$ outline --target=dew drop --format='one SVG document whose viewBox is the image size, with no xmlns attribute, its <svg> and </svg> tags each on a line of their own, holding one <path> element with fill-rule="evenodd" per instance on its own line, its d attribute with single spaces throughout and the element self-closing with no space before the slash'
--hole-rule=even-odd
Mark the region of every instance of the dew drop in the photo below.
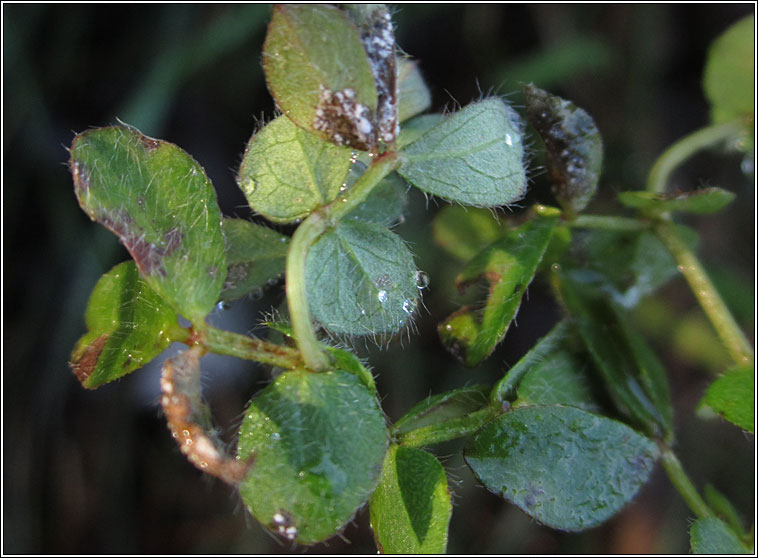
<svg viewBox="0 0 758 558">
<path fill-rule="evenodd" d="M 277 432 L 275 432 L 271 434 L 271 439 L 277 440 L 281 439 L 281 437 L 279 433 Z"/>
<path fill-rule="evenodd" d="M 377 297 L 380 303 L 384 303 L 387 299 L 388 294 L 386 290 L 381 290 L 377 293 Z"/>
<path fill-rule="evenodd" d="M 227 301 L 220 301 L 217 305 L 217 310 L 222 311 L 230 310 L 231 306 Z"/>
<path fill-rule="evenodd" d="M 415 277 L 417 288 L 421 290 L 427 287 L 429 283 L 429 275 L 422 271 L 416 271 Z"/>
<path fill-rule="evenodd" d="M 405 313 L 410 314 L 413 312 L 414 306 L 413 302 L 409 299 L 407 299 L 403 302 L 402 309 Z"/>
<path fill-rule="evenodd" d="M 512 138 L 510 134 L 506 134 L 505 140 L 507 145 L 509 146 L 513 146 L 513 142 Z"/>
</svg>

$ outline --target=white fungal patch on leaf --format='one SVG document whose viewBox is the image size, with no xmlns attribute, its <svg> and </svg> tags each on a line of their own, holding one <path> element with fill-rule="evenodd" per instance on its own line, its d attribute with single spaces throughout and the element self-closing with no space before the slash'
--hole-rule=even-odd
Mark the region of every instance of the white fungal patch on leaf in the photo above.
<svg viewBox="0 0 758 558">
<path fill-rule="evenodd" d="M 376 138 L 371 111 L 367 106 L 356 101 L 354 89 L 348 88 L 336 91 L 332 91 L 320 84 L 320 95 L 313 122 L 313 128 L 318 131 L 325 132 L 335 144 L 342 146 L 349 146 L 357 149 L 368 150 L 372 149 L 376 143 Z"/>
<path fill-rule="evenodd" d="M 194 347 L 168 360 L 164 365 L 160 382 L 162 394 L 161 402 L 169 427 L 181 450 L 191 463 L 203 471 L 217 477 L 231 485 L 239 484 L 244 478 L 253 461 L 252 457 L 245 461 L 241 461 L 226 454 L 210 433 L 210 409 L 202 400 L 200 385 L 200 374 L 199 361 L 202 350 L 198 347 Z"/>
<path fill-rule="evenodd" d="M 385 6 L 366 6 L 360 15 L 355 14 L 361 33 L 361 40 L 366 52 L 375 82 L 377 94 L 376 126 L 378 129 L 378 138 L 387 143 L 394 142 L 399 132 L 398 115 L 398 70 L 396 60 L 396 54 L 394 30 L 390 14 Z"/>
</svg>

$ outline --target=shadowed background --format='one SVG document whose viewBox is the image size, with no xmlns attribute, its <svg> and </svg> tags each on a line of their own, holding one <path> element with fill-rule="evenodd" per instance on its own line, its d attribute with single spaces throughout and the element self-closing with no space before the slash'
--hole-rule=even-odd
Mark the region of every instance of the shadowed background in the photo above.
<svg viewBox="0 0 758 558">
<path fill-rule="evenodd" d="M 3 228 L 3 553 L 286 553 L 302 551 L 274 539 L 249 516 L 233 490 L 201 474 L 181 456 L 158 410 L 158 362 L 91 393 L 82 389 L 66 365 L 71 349 L 84 330 L 83 312 L 96 279 L 129 256 L 111 233 L 91 222 L 77 206 L 65 152 L 76 132 L 123 120 L 149 135 L 176 143 L 203 165 L 215 186 L 225 215 L 250 216 L 233 178 L 246 143 L 258 120 L 271 117 L 274 108 L 261 72 L 261 50 L 270 13 L 268 5 L 63 5 L 3 4 L 4 107 Z M 519 108 L 518 82 L 529 81 L 572 100 L 592 114 L 605 140 L 606 156 L 599 194 L 588 212 L 616 213 L 615 192 L 641 188 L 654 158 L 674 140 L 708 122 L 708 108 L 699 84 L 708 44 L 733 22 L 753 10 L 753 5 L 443 5 L 397 5 L 394 15 L 399 46 L 418 60 L 433 94 L 433 109 L 453 108 L 490 93 L 505 94 Z M 401 336 L 383 350 L 358 340 L 357 349 L 371 360 L 387 417 L 394 421 L 425 395 L 479 382 L 491 384 L 557 321 L 560 313 L 543 285 L 533 285 L 504 343 L 479 369 L 465 370 L 441 347 L 434 325 L 455 309 L 452 282 L 461 266 L 434 245 L 430 219 L 443 204 L 413 192 L 406 222 L 395 230 L 411 244 L 418 266 L 432 279 L 413 333 Z M 456 553 L 684 553 L 690 514 L 658 467 L 633 504 L 603 526 L 577 535 L 548 530 L 477 485 L 460 458 L 460 442 L 434 447 L 448 470 L 454 505 L 448 551 Z M 667 365 L 675 398 L 679 456 L 699 487 L 710 481 L 734 501 L 747 520 L 754 511 L 754 438 L 723 422 L 701 420 L 692 414 L 704 388 L 729 363 L 681 278 L 676 280 L 640 309 L 636 319 Z M 749 337 L 754 337 L 754 190 L 751 160 L 732 154 L 709 153 L 697 156 L 673 177 L 682 190 L 708 184 L 735 191 L 738 201 L 720 215 L 687 220 L 701 233 L 700 255 Z M 251 363 L 211 357 L 203 360 L 207 396 L 230 445 L 247 400 L 267 382 L 267 371 Z M 275 289 L 260 300 L 243 300 L 209 318 L 214 324 L 243 333 L 253 329 L 262 312 L 282 302 Z M 307 551 L 375 553 L 365 509 L 343 534 L 352 547 L 336 537 Z M 531 172 L 534 181 L 524 207 L 536 200 L 554 204 L 536 153 Z M 675 328 L 660 327 L 674 318 Z"/>
</svg>

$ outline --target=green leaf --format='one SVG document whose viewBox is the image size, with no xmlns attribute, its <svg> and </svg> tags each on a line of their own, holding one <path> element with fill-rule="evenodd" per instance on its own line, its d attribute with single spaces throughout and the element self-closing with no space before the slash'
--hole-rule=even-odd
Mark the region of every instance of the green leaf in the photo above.
<svg viewBox="0 0 758 558">
<path fill-rule="evenodd" d="M 328 5 L 278 4 L 274 9 L 264 47 L 264 70 L 269 89 L 283 113 L 301 128 L 317 133 L 327 140 L 365 150 L 377 140 L 367 137 L 374 134 L 373 115 L 377 108 L 377 92 L 372 69 L 357 27 L 343 11 Z"/>
<path fill-rule="evenodd" d="M 499 237 L 503 236 L 508 229 L 506 221 L 499 221 L 489 209 L 475 208 L 468 208 L 460 206 L 445 206 L 435 217 L 433 221 L 433 232 L 436 243 L 452 255 L 463 261 L 468 261 Z"/>
<path fill-rule="evenodd" d="M 76 136 L 71 147 L 71 165 L 77 198 L 85 212 L 117 235 L 135 261 L 144 280 L 179 313 L 195 323 L 201 322 L 217 302 L 223 285 L 226 266 L 220 213 L 214 190 L 202 167 L 186 153 L 173 144 L 145 136 L 133 128 L 119 126 L 89 130 Z"/>
<path fill-rule="evenodd" d="M 221 295 L 222 300 L 233 300 L 260 289 L 277 280 L 283 275 L 289 242 L 289 238 L 269 228 L 241 219 L 226 218 L 221 222 L 226 248 L 227 274 Z"/>
<path fill-rule="evenodd" d="M 397 149 L 402 149 L 414 142 L 430 130 L 442 122 L 446 117 L 441 114 L 426 114 L 414 118 L 408 121 L 402 123 L 401 130 L 396 143 Z"/>
<path fill-rule="evenodd" d="M 503 339 L 511 322 L 518 310 L 524 292 L 533 279 L 535 271 L 542 258 L 560 214 L 556 209 L 544 208 L 541 215 L 506 233 L 474 257 L 455 280 L 460 291 L 476 281 L 485 280 L 488 285 L 489 293 L 483 308 L 465 307 L 449 317 L 439 325 L 438 331 L 443 342 L 449 350 L 468 366 L 475 366 L 492 353 L 496 345 Z"/>
<path fill-rule="evenodd" d="M 695 521 L 690 530 L 690 539 L 691 549 L 693 554 L 717 554 L 721 555 L 740 554 L 750 554 L 754 551 L 743 544 L 736 535 L 722 520 L 712 517 L 706 517 Z"/>
<path fill-rule="evenodd" d="M 369 194 L 366 200 L 348 214 L 346 218 L 370 222 L 389 227 L 402 220 L 408 204 L 407 185 L 396 173 L 391 173 L 376 185 Z M 346 183 L 348 190 L 358 177 L 356 176 Z M 354 167 L 359 167 L 360 163 L 356 163 Z"/>
<path fill-rule="evenodd" d="M 526 179 L 523 157 L 522 133 L 518 114 L 500 99 L 492 98 L 471 104 L 442 121 L 404 149 L 403 154 L 404 161 L 398 171 L 407 181 L 424 191 L 450 201 L 481 207 L 494 207 L 513 203 L 521 199 L 526 191 Z"/>
<path fill-rule="evenodd" d="M 593 119 L 587 112 L 568 101 L 529 84 L 524 84 L 523 89 L 528 119 L 540 135 L 546 147 L 548 173 L 552 183 L 552 189 L 561 206 L 570 213 L 576 213 L 584 209 L 595 194 L 602 165 L 603 151 L 602 139 Z"/>
<path fill-rule="evenodd" d="M 589 381 L 587 364 L 583 359 L 565 350 L 556 350 L 535 366 L 524 376 L 517 389 L 518 398 L 513 402 L 513 407 L 540 405 L 554 405 L 558 404 L 577 407 L 592 412 L 600 412 L 600 407 L 597 403 Z"/>
<path fill-rule="evenodd" d="M 618 231 L 595 229 L 591 230 L 573 230 L 573 243 L 559 262 L 564 269 L 573 270 L 572 275 L 575 279 L 601 290 L 611 295 L 614 301 L 626 308 L 634 308 L 644 296 L 653 292 L 678 274 L 677 265 L 670 253 L 654 233 L 647 231 Z M 697 234 L 690 228 L 683 226 L 677 226 L 677 230 L 691 248 L 697 244 Z"/>
<path fill-rule="evenodd" d="M 755 63 L 754 58 L 755 17 L 751 15 L 736 22 L 711 44 L 704 71 L 703 85 L 705 94 L 711 104 L 711 115 L 713 123 L 720 123 L 754 114 Z"/>
<path fill-rule="evenodd" d="M 712 484 L 707 484 L 704 489 L 704 496 L 708 505 L 733 531 L 741 536 L 749 537 L 749 534 L 745 532 L 739 514 L 730 501 L 719 491 Z"/>
<path fill-rule="evenodd" d="M 398 68 L 398 119 L 401 123 L 427 110 L 431 105 L 431 94 L 418 68 L 417 62 L 402 58 L 398 58 L 397 62 Z"/>
<path fill-rule="evenodd" d="M 518 387 L 526 374 L 538 366 L 550 355 L 567 347 L 571 334 L 571 327 L 568 320 L 564 319 L 554 326 L 549 333 L 540 339 L 506 374 L 494 387 L 491 394 L 492 402 L 496 407 L 515 400 Z"/>
<path fill-rule="evenodd" d="M 486 425 L 473 437 L 465 451 L 465 460 L 474 473 L 487 488 L 518 507 L 541 523 L 553 528 L 571 531 L 580 531 L 600 524 L 611 517 L 632 500 L 639 489 L 647 480 L 659 454 L 656 444 L 623 424 L 573 407 L 547 406 L 519 408 L 506 413 Z"/>
<path fill-rule="evenodd" d="M 488 398 L 489 388 L 485 386 L 471 386 L 458 389 L 428 397 L 414 406 L 396 422 L 392 429 L 393 434 L 402 434 L 421 427 L 444 422 L 448 420 L 466 416 L 488 405 Z"/>
<path fill-rule="evenodd" d="M 391 333 L 403 328 L 415 310 L 418 298 L 417 273 L 412 255 L 400 237 L 380 225 L 347 219 L 322 236 L 310 249 L 306 261 L 306 280 L 309 303 L 314 317 L 331 332 L 357 335 Z"/>
<path fill-rule="evenodd" d="M 631 331 L 620 312 L 610 301 L 595 290 L 573 280 L 568 274 L 557 272 L 556 277 L 561 300 L 585 343 L 608 392 L 619 411 L 642 426 L 653 436 L 672 436 L 672 412 L 665 372 L 652 351 L 645 343 L 642 337 Z"/>
<path fill-rule="evenodd" d="M 114 267 L 98 281 L 90 297 L 85 316 L 88 332 L 79 339 L 72 354 L 71 368 L 85 388 L 93 389 L 123 376 L 145 365 L 162 352 L 171 342 L 171 330 L 179 327 L 176 313 L 140 277 L 136 266 L 131 260 Z"/>
<path fill-rule="evenodd" d="M 380 477 L 381 467 L 388 445 L 388 434 L 383 414 L 374 396 L 354 374 L 338 370 L 322 373 L 295 370 L 284 373 L 255 397 L 245 414 L 239 436 L 238 458 L 245 460 L 255 458 L 250 471 L 240 486 L 241 496 L 251 513 L 267 528 L 301 544 L 310 544 L 326 539 L 339 531 L 368 499 Z"/>
<path fill-rule="evenodd" d="M 620 192 L 618 196 L 620 201 L 624 206 L 634 208 L 653 215 L 671 211 L 678 211 L 697 214 L 706 214 L 718 212 L 734 200 L 735 194 L 726 190 L 716 187 L 675 194 L 664 194 L 646 191 L 632 191 Z"/>
<path fill-rule="evenodd" d="M 750 433 L 754 433 L 754 424 L 755 418 L 754 413 L 755 403 L 754 399 L 755 381 L 754 375 L 755 371 L 753 363 L 734 367 L 717 379 L 708 387 L 700 405 L 706 405 L 729 421 Z"/>
<path fill-rule="evenodd" d="M 318 137 L 297 127 L 286 117 L 280 116 L 267 125 L 250 139 L 241 165 L 237 181 L 251 208 L 272 221 L 285 223 L 294 222 L 304 218 L 315 209 L 332 201 L 339 195 L 351 165 L 352 151 L 348 148 L 338 147 L 322 140 Z"/>
<path fill-rule="evenodd" d="M 452 509 L 445 472 L 442 466 L 434 456 L 422 450 L 392 445 L 386 455 L 379 484 L 369 502 L 371 522 L 377 547 L 383 554 L 444 554 L 446 550 L 449 523 Z"/>
</svg>

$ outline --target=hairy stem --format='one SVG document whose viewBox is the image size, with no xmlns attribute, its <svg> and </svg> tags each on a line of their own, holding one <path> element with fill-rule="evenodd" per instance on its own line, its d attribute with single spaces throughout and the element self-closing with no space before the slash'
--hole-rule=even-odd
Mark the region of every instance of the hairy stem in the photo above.
<svg viewBox="0 0 758 558">
<path fill-rule="evenodd" d="M 405 433 L 399 436 L 397 442 L 408 447 L 422 447 L 459 438 L 473 434 L 489 421 L 501 414 L 501 409 L 489 406 L 463 417 L 418 428 Z"/>
<path fill-rule="evenodd" d="M 218 329 L 209 326 L 203 330 L 197 341 L 208 350 L 217 354 L 222 354 L 272 365 L 292 370 L 302 363 L 297 350 L 258 339 L 235 333 Z"/>
<path fill-rule="evenodd" d="M 307 299 L 305 272 L 307 253 L 310 248 L 326 229 L 326 222 L 321 212 L 314 212 L 298 227 L 293 236 L 287 256 L 285 273 L 286 281 L 286 294 L 293 331 L 305 365 L 313 371 L 327 370 L 330 362 L 323 351 L 314 331 Z"/>
<path fill-rule="evenodd" d="M 688 282 L 695 296 L 713 325 L 717 333 L 735 362 L 742 364 L 753 361 L 754 355 L 752 347 L 710 280 L 698 259 L 686 244 L 680 239 L 670 220 L 662 220 L 655 225 L 655 232 L 670 252 L 678 264 L 678 268 Z"/>
<path fill-rule="evenodd" d="M 376 185 L 399 165 L 397 154 L 392 151 L 375 159 L 372 164 L 343 196 L 311 214 L 298 228 L 293 235 L 286 262 L 286 294 L 294 335 L 306 367 L 314 371 L 322 371 L 329 368 L 329 361 L 315 334 L 308 305 L 305 278 L 306 261 L 309 249 L 328 228 L 334 226 L 346 215 L 364 201 Z"/>
<path fill-rule="evenodd" d="M 677 457 L 669 447 L 661 445 L 661 458 L 662 464 L 670 480 L 692 512 L 699 518 L 710 517 L 715 515 L 700 495 L 692 482 L 687 475 Z"/>
<path fill-rule="evenodd" d="M 738 120 L 710 126 L 698 130 L 682 138 L 666 149 L 653 166 L 648 176 L 646 189 L 652 192 L 663 193 L 673 171 L 683 162 L 702 149 L 716 145 L 728 139 L 738 136 L 744 127 L 744 122 Z"/>
</svg>

